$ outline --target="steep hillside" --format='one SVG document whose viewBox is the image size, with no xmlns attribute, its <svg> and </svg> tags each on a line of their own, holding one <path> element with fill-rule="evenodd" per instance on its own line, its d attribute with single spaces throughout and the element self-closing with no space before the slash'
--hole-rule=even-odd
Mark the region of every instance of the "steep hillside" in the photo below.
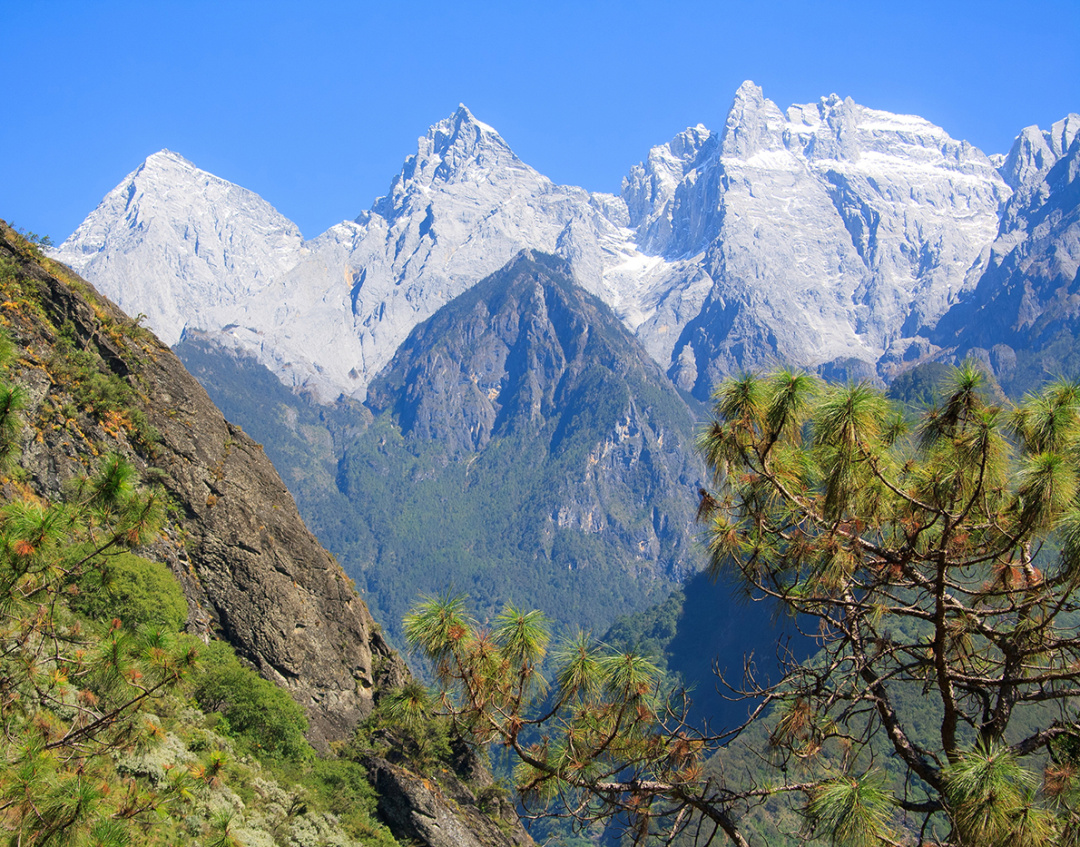
<svg viewBox="0 0 1080 847">
<path fill-rule="evenodd" d="M 379 491 L 391 502 L 408 503 L 405 521 L 390 511 L 370 515 L 371 540 L 385 546 L 394 537 L 413 555 L 400 557 L 396 577 L 427 591 L 467 589 L 488 613 L 508 600 L 534 603 L 567 624 L 599 628 L 620 610 L 635 608 L 696 568 L 693 511 L 701 470 L 692 446 L 694 415 L 656 366 L 605 305 L 572 282 L 569 264 L 550 256 L 526 252 L 416 328 L 369 391 L 368 404 L 378 416 L 371 438 L 345 451 L 338 478 L 347 491 Z M 392 481 L 395 467 L 408 468 L 405 486 Z"/>
<path fill-rule="evenodd" d="M 478 760 L 429 717 L 404 725 L 380 705 L 410 679 L 403 663 L 388 647 L 349 579 L 303 524 L 293 502 L 260 446 L 225 419 L 168 348 L 77 277 L 0 223 L 0 322 L 4 330 L 4 375 L 22 391 L 19 464 L 1 488 L 3 506 L 30 502 L 33 513 L 71 499 L 109 456 L 118 456 L 168 501 L 162 528 L 147 540 L 129 532 L 125 542 L 139 545 L 106 568 L 112 579 L 63 587 L 62 598 L 38 615 L 62 615 L 67 639 L 100 624 L 71 618 L 75 611 L 101 618 L 108 638 L 164 645 L 169 635 L 138 629 L 121 637 L 118 628 L 137 627 L 126 611 L 133 603 L 172 627 L 183 626 L 198 668 L 195 680 L 172 699 L 147 701 L 159 712 L 141 735 L 81 754 L 107 793 L 147 792 L 143 812 L 167 801 L 181 811 L 194 803 L 183 820 L 165 815 L 162 844 L 215 831 L 247 843 L 352 846 L 359 832 L 366 843 L 390 844 L 392 837 L 437 847 L 465 844 L 492 847 L 531 843 Z M 14 784 L 11 762 L 22 761 L 8 734 L 0 777 L 5 792 Z M 5 686 L 5 717 L 9 731 L 18 725 L 20 690 Z M 78 740 L 118 720 L 108 715 L 71 734 Z M 64 691 L 70 669 L 46 667 L 42 670 Z M 15 640 L 4 628 L 5 656 L 16 657 L 27 639 Z M 342 756 L 316 757 L 301 734 L 306 727 L 309 741 L 325 754 L 333 743 Z M 27 557 L 45 544 L 19 541 L 15 555 Z M 146 674 L 132 667 L 124 676 L 136 688 Z M 160 667 L 166 648 L 156 645 L 146 654 Z M 45 716 L 38 724 L 56 737 L 57 720 Z M 92 686 L 78 696 L 92 708 L 96 695 Z M 261 770 L 252 755 L 272 764 L 273 774 Z M 347 825 L 326 812 L 327 807 L 350 819 Z M 274 685 L 262 680 L 232 654 L 236 654 Z M 231 809 L 218 824 L 210 812 Z M 30 701 L 50 702 L 41 689 Z M 95 836 L 101 844 L 128 843 Z M 127 820 L 122 806 L 111 819 Z M 127 583 L 134 594 L 115 594 Z M 376 810 L 390 831 L 375 823 Z"/>
<path fill-rule="evenodd" d="M 170 350 L 62 267 L 47 268 L 26 259 L 6 236 L 0 246 L 8 260 L 18 262 L 26 287 L 25 300 L 10 299 L 4 304 L 11 334 L 25 353 L 24 381 L 32 399 L 30 414 L 45 416 L 60 408 L 69 424 L 36 428 L 42 437 L 26 451 L 26 468 L 36 488 L 46 495 L 57 492 L 94 455 L 117 448 L 131 457 L 141 474 L 161 482 L 185 520 L 183 536 L 177 531 L 153 550 L 183 582 L 191 604 L 191 625 L 220 632 L 268 678 L 289 689 L 311 715 L 315 740 L 323 743 L 347 737 L 359 719 L 369 713 L 380 667 L 392 675 L 401 673 L 364 605 L 341 570 L 306 529 L 290 497 L 261 448 L 239 429 L 227 422 Z M 79 367 L 59 366 L 58 347 L 66 347 L 83 362 Z M 62 392 L 70 392 L 75 402 L 64 400 Z"/>
</svg>

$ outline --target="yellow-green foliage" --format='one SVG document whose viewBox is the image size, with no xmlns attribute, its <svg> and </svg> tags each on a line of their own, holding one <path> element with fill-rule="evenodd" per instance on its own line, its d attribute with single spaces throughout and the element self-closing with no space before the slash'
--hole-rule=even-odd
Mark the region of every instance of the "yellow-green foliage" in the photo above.
<svg viewBox="0 0 1080 847">
<path fill-rule="evenodd" d="M 164 566 L 119 548 L 155 536 L 162 516 L 153 492 L 146 491 L 119 457 L 108 456 L 95 475 L 72 485 L 66 502 L 54 504 L 20 496 L 0 505 L 0 828 L 19 844 L 113 845 L 210 843 L 229 830 L 241 841 L 249 837 L 286 845 L 302 832 L 305 845 L 340 844 L 343 836 L 386 847 L 394 841 L 375 817 L 373 795 L 359 764 L 317 759 L 303 737 L 307 719 L 288 695 L 240 664 L 229 646 L 176 633 L 186 608 L 180 588 Z M 240 809 L 224 829 L 209 810 L 224 803 Z M 104 576 L 108 585 L 90 599 L 73 588 Z M 208 715 L 188 705 L 193 696 L 221 714 Z M 265 767 L 245 757 L 248 752 L 265 761 Z"/>
<path fill-rule="evenodd" d="M 157 630 L 134 634 L 117 627 L 88 625 L 68 609 L 71 582 L 98 567 L 110 552 L 144 542 L 158 531 L 162 514 L 159 493 L 144 490 L 132 481 L 129 467 L 115 457 L 107 457 L 95 475 L 79 482 L 66 502 L 54 504 L 18 497 L 0 506 L 0 698 L 2 721 L 0 772 L 0 824 L 20 844 L 71 843 L 124 844 L 129 823 L 182 798 L 183 788 L 168 778 L 155 786 L 119 780 L 113 758 L 122 751 L 151 745 L 160 729 L 148 711 L 180 684 L 197 656 L 193 646 Z"/>
<path fill-rule="evenodd" d="M 127 551 L 107 558 L 101 569 L 88 574 L 78 587 L 80 592 L 72 600 L 73 608 L 94 619 L 119 619 L 125 627 L 133 630 L 140 627 L 163 628 L 174 633 L 182 628 L 188 613 L 187 602 L 182 589 L 174 576 L 164 564 L 146 559 Z"/>
<path fill-rule="evenodd" d="M 204 652 L 201 666 L 193 680 L 193 695 L 200 708 L 207 713 L 215 712 L 221 715 L 227 732 L 264 755 L 287 759 L 296 759 L 311 755 L 311 749 L 303 737 L 309 725 L 303 711 L 285 692 L 240 663 L 230 646 L 222 642 L 212 642 Z"/>
<path fill-rule="evenodd" d="M 122 429 L 137 443 L 150 449 L 160 436 L 149 422 L 138 404 L 136 393 L 125 380 L 106 367 L 95 351 L 79 344 L 71 324 L 66 324 L 59 330 L 53 355 L 49 363 L 49 371 L 57 383 L 71 394 L 80 409 L 93 417 L 105 429 L 115 436 Z"/>
</svg>

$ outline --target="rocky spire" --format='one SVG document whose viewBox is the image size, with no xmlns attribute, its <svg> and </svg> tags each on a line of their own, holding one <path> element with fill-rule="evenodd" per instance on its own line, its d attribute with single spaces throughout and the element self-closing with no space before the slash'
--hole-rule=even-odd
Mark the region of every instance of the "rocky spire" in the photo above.
<svg viewBox="0 0 1080 847">
<path fill-rule="evenodd" d="M 476 119 L 463 103 L 453 114 L 432 126 L 424 137 L 419 139 L 417 153 L 408 157 L 385 197 L 377 198 L 371 210 L 389 220 L 396 218 L 406 207 L 406 199 L 410 194 L 437 186 L 466 182 L 484 182 L 498 179 L 500 170 L 525 171 L 540 176 L 521 161 L 497 132 L 490 126 Z"/>
<path fill-rule="evenodd" d="M 1049 131 L 1044 131 L 1036 126 L 1030 126 L 1022 130 L 1016 139 L 1001 169 L 1002 176 L 1012 188 L 1017 189 L 1026 184 L 1030 184 L 1042 178 L 1068 150 L 1080 129 L 1080 115 L 1072 112 L 1063 119 L 1053 124 Z"/>
<path fill-rule="evenodd" d="M 750 81 L 745 81 L 737 90 L 721 136 L 721 156 L 745 159 L 759 152 L 782 149 L 785 117 L 776 104 L 764 97 L 762 88 Z"/>
</svg>

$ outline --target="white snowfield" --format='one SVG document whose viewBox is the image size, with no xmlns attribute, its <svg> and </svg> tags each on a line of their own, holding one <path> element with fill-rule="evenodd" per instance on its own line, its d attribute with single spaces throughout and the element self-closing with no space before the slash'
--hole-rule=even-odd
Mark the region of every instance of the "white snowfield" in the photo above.
<svg viewBox="0 0 1080 847">
<path fill-rule="evenodd" d="M 555 184 L 520 160 L 493 128 L 477 120 L 464 106 L 429 130 L 386 193 L 354 221 L 340 223 L 311 241 L 258 195 L 209 174 L 169 150 L 154 154 L 119 184 L 55 253 L 131 314 L 141 314 L 166 343 L 174 344 L 191 328 L 257 357 L 287 384 L 329 402 L 342 395 L 363 399 L 367 386 L 414 327 L 525 248 L 556 253 L 568 259 L 580 284 L 608 303 L 681 387 L 707 393 L 708 382 L 727 372 L 781 360 L 811 366 L 853 359 L 882 372 L 902 359 L 931 352 L 919 335 L 976 282 L 989 257 L 1005 205 L 1014 190 L 1030 190 L 1069 146 L 1080 123 L 1075 114 L 1045 133 L 1030 127 L 1001 165 L 921 118 L 879 112 L 833 96 L 783 112 L 750 82 L 742 84 L 719 134 L 698 124 L 652 150 L 624 179 L 619 197 Z"/>
</svg>

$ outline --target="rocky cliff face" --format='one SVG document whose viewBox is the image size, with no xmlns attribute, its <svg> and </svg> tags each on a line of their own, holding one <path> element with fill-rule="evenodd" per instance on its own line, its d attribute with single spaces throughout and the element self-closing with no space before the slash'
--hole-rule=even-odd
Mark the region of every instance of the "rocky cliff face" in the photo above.
<svg viewBox="0 0 1080 847">
<path fill-rule="evenodd" d="M 1015 393 L 1029 389 L 1052 373 L 1075 373 L 1080 362 L 1074 352 L 1080 327 L 1080 115 L 1073 114 L 1044 131 L 1032 126 L 1022 131 L 1001 170 L 1015 191 L 1002 216 L 1000 229 L 973 294 L 948 312 L 932 335 L 937 344 L 955 350 L 958 355 L 974 355 L 991 365 L 1003 386 Z"/>
<path fill-rule="evenodd" d="M 481 789 L 479 798 L 461 778 L 468 774 L 476 785 L 476 771 L 465 774 L 443 771 L 436 782 L 385 759 L 375 758 L 368 764 L 372 782 L 380 798 L 379 810 L 401 842 L 426 844 L 432 847 L 533 847 L 534 842 L 522 826 L 512 803 L 495 786 L 485 770 L 480 776 Z"/>
<path fill-rule="evenodd" d="M 292 500 L 260 446 L 221 416 L 197 381 L 188 374 L 170 350 L 64 268 L 39 265 L 5 230 L 0 235 L 0 259 L 14 267 L 29 286 L 24 301 L 10 299 L 2 305 L 6 324 L 21 352 L 22 382 L 28 387 L 30 420 L 64 409 L 66 426 L 33 425 L 27 429 L 24 469 L 36 491 L 48 497 L 101 453 L 115 449 L 131 457 L 143 476 L 163 484 L 177 511 L 168 533 L 150 552 L 168 564 L 185 587 L 191 608 L 190 627 L 219 632 L 266 677 L 285 687 L 308 712 L 316 746 L 346 738 L 372 707 L 375 687 L 403 677 L 403 666 L 383 641 L 367 609 L 341 569 L 304 526 Z M 84 385 L 92 378 L 128 395 L 129 409 L 104 413 Z M 61 376 L 56 351 L 59 338 L 88 355 L 85 374 Z"/>
<path fill-rule="evenodd" d="M 359 400 L 413 327 L 525 248 L 555 253 L 570 261 L 577 281 L 608 304 L 678 384 L 704 400 L 718 376 L 780 359 L 833 373 L 885 377 L 939 350 L 927 337 L 940 317 L 974 286 L 984 268 L 1006 203 L 1031 166 L 1014 157 L 1004 177 L 986 155 L 921 118 L 877 111 L 834 96 L 783 111 L 750 82 L 740 88 L 720 131 L 693 126 L 631 168 L 618 197 L 555 185 L 520 160 L 498 134 L 463 108 L 431 128 L 390 186 L 368 211 L 308 242 L 260 200 L 168 154 L 158 154 L 121 184 L 56 253 L 131 311 L 144 313 L 173 340 L 183 328 L 205 330 L 223 344 L 252 355 L 288 385 L 329 401 L 341 395 Z M 172 290 L 152 287 L 158 277 L 178 280 Z M 1031 162 L 1045 142 L 1032 136 Z"/>
</svg>

